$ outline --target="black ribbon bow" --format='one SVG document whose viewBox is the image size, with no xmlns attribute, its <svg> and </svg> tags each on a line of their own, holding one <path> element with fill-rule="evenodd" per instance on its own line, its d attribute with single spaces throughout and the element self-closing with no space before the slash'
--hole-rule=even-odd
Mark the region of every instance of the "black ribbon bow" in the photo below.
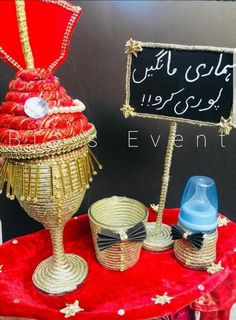
<svg viewBox="0 0 236 320">
<path fill-rule="evenodd" d="M 125 240 L 127 240 L 133 242 L 142 242 L 146 239 L 147 233 L 146 234 L 146 229 L 143 222 L 140 222 L 133 227 L 129 229 L 125 232 L 121 232 L 117 233 L 111 231 L 107 229 L 102 229 L 100 233 L 98 233 L 97 242 L 98 247 L 100 251 L 104 250 L 112 246 Z"/>
<path fill-rule="evenodd" d="M 188 234 L 186 231 L 177 224 L 173 224 L 171 228 L 171 236 L 173 240 L 176 240 L 184 238 L 190 242 L 193 246 L 199 250 L 200 250 L 203 244 L 204 237 L 204 233 L 200 232 Z"/>
</svg>

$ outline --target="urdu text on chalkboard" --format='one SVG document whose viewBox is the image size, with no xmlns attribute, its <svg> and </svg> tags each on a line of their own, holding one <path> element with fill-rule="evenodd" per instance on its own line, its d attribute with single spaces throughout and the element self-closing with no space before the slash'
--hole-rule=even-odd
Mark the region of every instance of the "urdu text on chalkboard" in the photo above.
<svg viewBox="0 0 236 320">
<path fill-rule="evenodd" d="M 207 125 L 215 125 L 219 124 L 222 118 L 228 119 L 232 116 L 233 98 L 233 81 L 235 65 L 234 64 L 234 49 L 226 48 L 175 45 L 155 43 L 155 44 L 137 42 L 141 44 L 137 53 L 128 55 L 128 60 L 126 80 L 126 104 L 134 111 L 132 115 L 152 118 L 156 118 Z"/>
</svg>

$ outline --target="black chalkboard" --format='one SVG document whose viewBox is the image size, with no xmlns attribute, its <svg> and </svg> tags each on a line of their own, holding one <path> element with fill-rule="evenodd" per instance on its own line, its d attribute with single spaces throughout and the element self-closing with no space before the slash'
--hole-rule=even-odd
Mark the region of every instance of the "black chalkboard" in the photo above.
<svg viewBox="0 0 236 320">
<path fill-rule="evenodd" d="M 173 45 L 165 44 L 152 44 L 139 42 L 141 47 L 140 51 L 133 53 L 128 52 L 128 59 L 126 83 L 126 104 L 134 109 L 133 115 L 166 119 L 187 122 L 209 125 L 219 124 L 221 117 L 228 119 L 231 115 L 233 100 L 233 49 L 227 48 L 221 48 Z"/>
</svg>

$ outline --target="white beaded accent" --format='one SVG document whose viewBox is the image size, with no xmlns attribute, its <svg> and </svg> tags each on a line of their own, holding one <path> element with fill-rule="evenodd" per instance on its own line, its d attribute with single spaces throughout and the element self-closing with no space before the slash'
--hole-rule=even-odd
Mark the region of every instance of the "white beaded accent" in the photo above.
<svg viewBox="0 0 236 320">
<path fill-rule="evenodd" d="M 48 110 L 48 114 L 50 115 L 60 113 L 74 113 L 81 112 L 85 110 L 85 106 L 80 100 L 76 99 L 73 100 L 74 105 L 72 106 L 66 106 L 62 107 L 62 106 L 57 107 L 53 107 Z"/>
<path fill-rule="evenodd" d="M 125 310 L 124 309 L 120 309 L 117 311 L 118 315 L 122 316 L 125 315 Z"/>
<path fill-rule="evenodd" d="M 198 289 L 202 291 L 204 291 L 205 287 L 202 285 L 198 285 Z"/>
</svg>

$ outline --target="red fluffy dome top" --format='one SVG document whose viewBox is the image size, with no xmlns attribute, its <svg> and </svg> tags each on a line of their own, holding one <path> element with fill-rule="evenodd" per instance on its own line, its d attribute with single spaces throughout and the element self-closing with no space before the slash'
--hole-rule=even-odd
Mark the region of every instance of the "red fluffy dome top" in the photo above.
<svg viewBox="0 0 236 320">
<path fill-rule="evenodd" d="M 46 69 L 30 69 L 17 72 L 15 79 L 10 82 L 9 87 L 9 91 L 6 95 L 6 101 L 1 104 L 0 111 L 0 144 L 8 145 L 31 144 L 39 144 L 51 141 L 64 139 L 76 136 L 90 129 L 92 125 L 88 121 L 86 117 L 80 112 L 70 112 L 70 107 L 74 105 L 74 100 L 68 96 L 66 90 L 61 86 L 57 77 L 47 70 Z M 26 115 L 24 109 L 25 102 L 32 97 L 36 97 L 44 99 L 50 109 L 55 110 L 55 113 L 46 115 L 39 119 L 33 119 Z M 58 108 L 53 107 L 60 107 L 60 113 L 57 113 Z"/>
</svg>

